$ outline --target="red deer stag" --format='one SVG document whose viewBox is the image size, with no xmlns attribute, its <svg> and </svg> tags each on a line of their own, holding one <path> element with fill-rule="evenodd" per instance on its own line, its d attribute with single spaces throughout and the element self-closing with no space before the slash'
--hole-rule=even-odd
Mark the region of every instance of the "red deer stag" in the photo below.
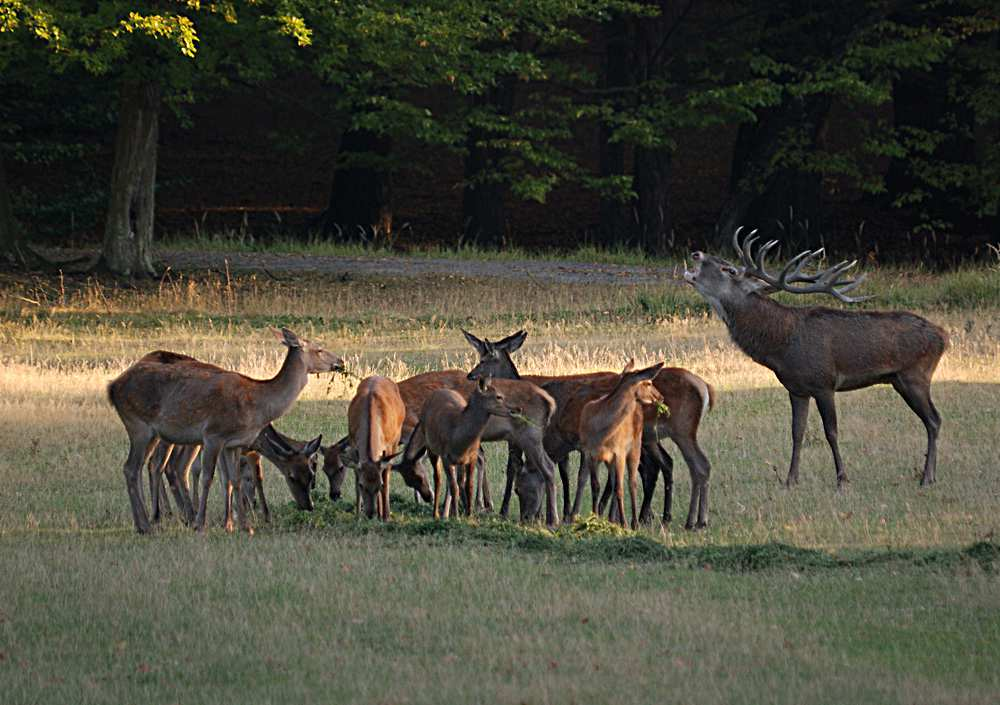
<svg viewBox="0 0 1000 705">
<path fill-rule="evenodd" d="M 583 454 L 574 504 L 567 521 L 572 521 L 578 512 L 585 484 L 588 478 L 596 475 L 602 462 L 608 467 L 610 477 L 613 472 L 616 509 L 615 518 L 624 526 L 624 482 L 627 474 L 629 484 L 632 528 L 637 528 L 639 516 L 636 503 L 639 459 L 641 454 L 645 407 L 654 407 L 663 402 L 663 398 L 651 381 L 663 367 L 663 363 L 633 372 L 631 363 L 623 370 L 615 387 L 607 394 L 586 403 L 580 413 L 579 430 Z"/>
<path fill-rule="evenodd" d="M 130 450 L 123 468 L 135 526 L 140 533 L 149 533 L 150 526 L 139 482 L 140 472 L 159 438 L 168 443 L 203 446 L 200 502 L 194 525 L 199 531 L 205 528 L 208 493 L 220 455 L 225 486 L 225 528 L 232 532 L 232 489 L 238 470 L 238 456 L 240 449 L 251 445 L 265 426 L 285 413 L 298 397 L 308 380 L 308 374 L 342 370 L 344 361 L 316 344 L 300 338 L 285 328 L 273 333 L 288 349 L 283 365 L 276 376 L 268 380 L 258 380 L 204 363 L 192 363 L 176 359 L 165 364 L 161 359 L 171 353 L 154 352 L 139 360 L 108 385 L 108 395 L 129 435 Z M 250 530 L 242 503 L 237 503 L 241 528 Z"/>
<path fill-rule="evenodd" d="M 659 442 L 662 437 L 669 437 L 679 448 L 688 466 L 692 482 L 691 504 L 685 526 L 689 529 L 706 526 L 708 505 L 707 488 L 711 467 L 697 440 L 698 428 L 704 416 L 714 405 L 714 390 L 707 382 L 686 369 L 667 367 L 660 370 L 653 381 L 669 409 L 670 414 L 659 414 L 656 409 L 646 409 L 640 469 L 644 493 L 640 521 L 648 521 L 658 475 L 663 473 L 665 486 L 663 522 L 670 523 L 672 510 L 673 460 Z M 545 450 L 558 465 L 563 484 L 563 515 L 570 512 L 570 496 L 568 458 L 571 452 L 580 450 L 579 415 L 585 403 L 610 391 L 620 378 L 616 372 L 605 372 L 560 376 L 520 375 L 510 355 L 524 343 L 527 333 L 523 330 L 495 342 L 479 338 L 464 331 L 466 338 L 479 354 L 480 361 L 468 375 L 472 380 L 482 375 L 530 381 L 540 386 L 554 398 L 557 404 L 556 413 L 545 433 Z M 508 483 L 501 508 L 502 516 L 507 514 L 512 483 L 515 477 L 526 479 L 526 473 L 518 474 L 518 462 L 513 453 L 508 466 Z M 595 474 L 590 481 L 595 496 L 599 489 L 599 481 Z M 531 495 L 529 486 L 518 497 Z"/>
<path fill-rule="evenodd" d="M 451 506 L 457 515 L 459 493 L 458 474 L 464 471 L 462 490 L 467 514 L 471 515 L 474 508 L 474 483 L 480 443 L 485 429 L 492 416 L 510 417 L 511 412 L 501 392 L 484 379 L 478 382 L 467 400 L 458 392 L 448 389 L 439 389 L 432 394 L 425 404 L 419 418 L 419 424 L 410 438 L 404 453 L 404 461 L 415 462 L 425 448 L 429 454 L 434 470 L 433 516 L 440 518 L 439 510 L 442 466 L 447 476 L 452 498 Z M 450 516 L 446 508 L 445 517 Z"/>
<path fill-rule="evenodd" d="M 389 493 L 391 468 L 390 461 L 396 454 L 406 410 L 397 385 L 390 379 L 379 376 L 371 376 L 361 381 L 348 409 L 349 431 L 352 445 L 358 456 L 356 489 L 363 501 L 365 515 L 372 519 L 377 509 L 380 518 L 385 522 L 390 516 Z"/>
<path fill-rule="evenodd" d="M 711 305 L 727 327 L 733 342 L 756 362 L 770 368 L 789 393 L 792 410 L 792 453 L 786 484 L 790 487 L 798 482 L 800 450 L 806 427 L 810 396 L 817 404 L 836 469 L 838 489 L 849 481 L 839 452 L 835 392 L 856 390 L 878 384 L 890 384 L 926 426 L 927 450 L 921 486 L 936 480 L 936 443 L 942 419 L 930 399 L 930 382 L 937 365 L 948 344 L 948 334 L 938 326 L 910 312 L 845 311 L 816 306 L 789 307 L 766 297 L 779 290 L 795 294 L 826 293 L 847 304 L 871 298 L 846 296 L 864 281 L 865 275 L 849 281 L 842 278 L 857 262 L 844 262 L 812 274 L 802 271 L 823 254 L 823 249 L 803 252 L 792 258 L 776 276 L 765 269 L 765 258 L 778 243 L 774 239 L 753 252 L 755 230 L 740 244 L 738 228 L 732 239 L 743 266 L 737 267 L 720 258 L 700 252 L 693 253 L 694 269 L 683 276 Z"/>
</svg>

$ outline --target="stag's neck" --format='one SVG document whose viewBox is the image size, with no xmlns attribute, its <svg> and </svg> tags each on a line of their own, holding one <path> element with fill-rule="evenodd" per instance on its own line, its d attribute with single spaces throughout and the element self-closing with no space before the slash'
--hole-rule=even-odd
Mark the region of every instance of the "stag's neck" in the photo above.
<svg viewBox="0 0 1000 705">
<path fill-rule="evenodd" d="M 303 354 L 300 348 L 289 348 L 283 364 L 276 376 L 271 379 L 261 383 L 262 398 L 263 402 L 260 407 L 262 421 L 266 424 L 280 417 L 290 408 L 306 385 L 308 380 L 308 374 Z"/>
<path fill-rule="evenodd" d="M 480 440 L 482 435 L 489 420 L 490 413 L 470 400 L 466 407 L 460 413 L 451 438 L 453 449 L 457 455 L 462 453 L 475 443 Z"/>
<path fill-rule="evenodd" d="M 780 356 L 788 346 L 789 340 L 800 317 L 797 309 L 785 306 L 759 294 L 753 293 L 736 303 L 725 302 L 721 304 L 724 311 L 722 317 L 727 326 L 731 337 L 739 348 L 757 362 L 768 366 L 768 360 L 774 356 Z"/>
</svg>

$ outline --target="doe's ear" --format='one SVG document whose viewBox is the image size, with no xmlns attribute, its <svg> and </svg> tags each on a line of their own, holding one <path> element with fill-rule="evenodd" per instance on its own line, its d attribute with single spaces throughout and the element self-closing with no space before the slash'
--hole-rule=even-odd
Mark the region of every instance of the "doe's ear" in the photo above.
<svg viewBox="0 0 1000 705">
<path fill-rule="evenodd" d="M 482 340 L 463 329 L 460 329 L 468 343 L 479 353 L 482 358 L 486 353 L 486 346 L 483 340 Z"/>
<path fill-rule="evenodd" d="M 629 359 L 623 369 L 621 374 L 624 375 L 628 374 L 634 370 L 635 366 L 635 357 Z"/>
<path fill-rule="evenodd" d="M 311 456 L 321 449 L 322 434 L 310 441 L 304 446 L 302 451 L 304 455 Z"/>
<path fill-rule="evenodd" d="M 527 336 L 527 332 L 522 329 L 515 333 L 502 339 L 494 344 L 496 348 L 503 349 L 509 354 L 516 352 L 523 344 Z"/>
<path fill-rule="evenodd" d="M 282 327 L 281 330 L 282 336 L 282 340 L 281 342 L 290 348 L 299 348 L 303 347 L 303 343 L 297 335 L 289 329 Z"/>
<path fill-rule="evenodd" d="M 644 381 L 653 379 L 664 366 L 664 362 L 660 362 L 654 365 L 636 372 L 632 373 L 631 378 L 635 380 Z"/>
</svg>

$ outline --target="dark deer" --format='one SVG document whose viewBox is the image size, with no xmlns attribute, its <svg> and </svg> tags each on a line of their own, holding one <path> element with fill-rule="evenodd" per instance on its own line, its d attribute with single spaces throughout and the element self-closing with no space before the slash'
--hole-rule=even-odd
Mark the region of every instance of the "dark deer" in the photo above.
<svg viewBox="0 0 1000 705">
<path fill-rule="evenodd" d="M 685 369 L 668 367 L 660 370 L 653 381 L 669 410 L 669 414 L 659 414 L 656 409 L 646 409 L 643 443 L 639 472 L 642 479 L 644 496 L 639 521 L 648 521 L 651 515 L 651 504 L 658 476 L 664 475 L 665 488 L 663 522 L 670 523 L 672 511 L 673 460 L 659 442 L 662 437 L 670 438 L 681 452 L 689 469 L 692 482 L 691 504 L 685 526 L 690 529 L 703 527 L 707 521 L 710 463 L 698 443 L 697 434 L 701 420 L 714 405 L 714 390 L 707 382 Z M 570 512 L 569 453 L 580 450 L 579 415 L 586 403 L 610 391 L 620 378 L 617 372 L 604 372 L 559 376 L 520 375 L 510 355 L 522 346 L 527 334 L 523 330 L 495 342 L 479 338 L 463 330 L 465 337 L 478 353 L 481 360 L 468 375 L 473 380 L 482 375 L 530 381 L 541 387 L 553 397 L 557 404 L 556 413 L 545 433 L 545 450 L 558 465 L 563 485 L 563 515 Z M 514 478 L 526 479 L 527 475 L 519 472 L 518 457 L 513 452 L 509 458 L 507 485 L 500 514 L 506 515 Z M 595 474 L 591 479 L 592 492 L 598 493 L 599 481 Z M 529 495 L 531 488 L 527 486 L 518 498 Z"/>
<path fill-rule="evenodd" d="M 208 493 L 220 455 L 225 486 L 225 526 L 228 532 L 233 529 L 231 504 L 233 483 L 237 479 L 239 450 L 251 445 L 265 426 L 285 413 L 295 401 L 308 381 L 308 374 L 342 370 L 344 361 L 315 344 L 301 339 L 288 329 L 283 329 L 275 335 L 288 349 L 283 365 L 275 377 L 268 380 L 256 380 L 237 373 L 171 353 L 158 351 L 143 357 L 108 385 L 108 395 L 129 435 L 130 452 L 123 468 L 136 529 L 141 533 L 149 533 L 150 525 L 139 482 L 140 473 L 158 439 L 180 445 L 202 445 L 201 497 L 194 525 L 198 530 L 204 530 Z M 238 503 L 240 527 L 250 531 L 243 503 Z"/>
<path fill-rule="evenodd" d="M 805 251 L 792 258 L 776 276 L 765 270 L 765 258 L 778 243 L 772 240 L 753 252 L 755 230 L 740 244 L 738 228 L 732 240 L 743 265 L 738 267 L 720 258 L 700 252 L 693 253 L 694 269 L 683 275 L 708 302 L 725 323 L 734 342 L 756 362 L 770 368 L 789 393 L 792 410 L 792 453 L 786 484 L 790 487 L 798 482 L 800 449 L 806 426 L 810 397 L 815 400 L 834 459 L 839 489 L 849 480 L 838 449 L 835 392 L 856 390 L 878 384 L 890 384 L 926 426 L 927 450 L 921 486 L 936 482 L 936 443 L 942 419 L 931 401 L 929 383 L 949 340 L 944 329 L 910 312 L 847 311 L 816 306 L 789 307 L 766 297 L 779 290 L 795 294 L 824 293 L 850 304 L 870 298 L 846 296 L 864 281 L 864 275 L 852 280 L 842 278 L 857 263 L 844 261 L 816 273 L 805 273 L 806 268 L 823 254 L 823 250 Z"/>
</svg>

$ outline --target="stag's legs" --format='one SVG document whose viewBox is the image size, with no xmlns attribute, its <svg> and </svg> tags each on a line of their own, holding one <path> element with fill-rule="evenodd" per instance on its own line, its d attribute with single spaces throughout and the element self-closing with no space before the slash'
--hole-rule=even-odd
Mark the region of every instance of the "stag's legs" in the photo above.
<svg viewBox="0 0 1000 705">
<path fill-rule="evenodd" d="M 920 483 L 922 487 L 936 482 L 936 444 L 942 420 L 930 397 L 930 384 L 928 379 L 904 376 L 900 374 L 892 383 L 893 388 L 897 391 L 914 413 L 916 413 L 925 426 L 927 434 L 927 447 L 924 471 Z"/>
<path fill-rule="evenodd" d="M 205 530 L 208 496 L 214 477 L 216 466 L 221 449 L 218 443 L 214 442 L 204 444 L 201 455 L 201 494 L 199 498 L 199 506 L 194 525 L 195 529 L 201 532 Z"/>
<path fill-rule="evenodd" d="M 843 486 L 849 482 L 839 451 L 837 421 L 834 392 L 827 392 L 814 397 L 823 423 L 825 435 L 832 452 L 836 470 L 838 489 L 843 489 Z"/>
<path fill-rule="evenodd" d="M 799 465 L 800 451 L 806 428 L 809 410 L 809 398 L 795 395 L 790 392 L 789 396 L 792 409 L 792 452 L 789 470 L 785 485 L 790 487 L 798 483 L 799 475 Z"/>
<path fill-rule="evenodd" d="M 142 493 L 141 480 L 141 473 L 155 447 L 157 440 L 156 436 L 148 426 L 136 424 L 133 428 L 126 426 L 129 435 L 130 445 L 129 454 L 123 467 L 123 471 L 129 496 L 135 527 L 138 533 L 148 533 L 151 529 Z"/>
</svg>

